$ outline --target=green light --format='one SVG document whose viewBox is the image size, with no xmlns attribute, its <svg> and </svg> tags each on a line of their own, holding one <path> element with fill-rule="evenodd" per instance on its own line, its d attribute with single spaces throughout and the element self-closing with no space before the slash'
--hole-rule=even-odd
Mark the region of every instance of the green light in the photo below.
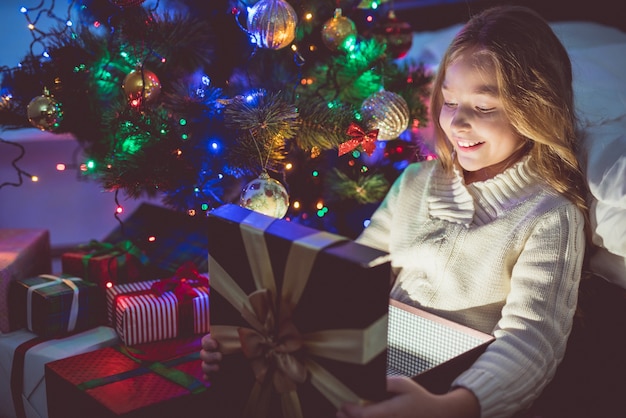
<svg viewBox="0 0 626 418">
<path fill-rule="evenodd" d="M 335 107 L 335 103 L 331 102 L 330 101 L 327 105 L 329 109 L 331 109 Z"/>
<path fill-rule="evenodd" d="M 209 207 L 208 204 L 204 203 L 201 205 L 201 209 L 204 211 L 207 211 Z"/>
<path fill-rule="evenodd" d="M 378 8 L 378 4 L 375 0 L 373 3 L 372 1 L 371 8 L 375 10 L 376 9 Z"/>
<path fill-rule="evenodd" d="M 355 149 L 352 153 L 353 158 L 359 158 L 361 154 L 360 151 L 356 150 Z"/>
<path fill-rule="evenodd" d="M 357 41 L 356 35 L 350 35 L 348 36 L 347 36 L 343 43 L 342 42 L 341 48 L 346 51 L 353 51 L 356 47 L 356 39 Z"/>
<path fill-rule="evenodd" d="M 86 165 L 88 169 L 92 169 L 95 168 L 95 162 L 92 160 L 88 160 L 90 161 L 87 161 Z"/>
<path fill-rule="evenodd" d="M 314 177 L 318 177 L 319 176 L 319 172 L 316 170 L 315 169 L 312 173 L 313 178 Z"/>
<path fill-rule="evenodd" d="M 182 117 L 179 121 L 179 123 L 181 126 L 185 126 L 187 124 L 187 120 L 183 118 Z"/>
<path fill-rule="evenodd" d="M 325 216 L 325 212 L 322 210 L 318 210 L 317 212 L 317 216 L 320 218 L 324 217 Z"/>
<path fill-rule="evenodd" d="M 182 134 L 181 137 L 183 140 L 187 140 L 189 136 L 187 135 L 189 134 Z"/>
<path fill-rule="evenodd" d="M 356 120 L 360 120 L 358 121 L 362 120 L 362 115 L 360 113 L 356 112 L 354 116 Z"/>
<path fill-rule="evenodd" d="M 194 190 L 195 193 L 197 193 L 201 190 L 197 187 L 195 187 Z"/>
<path fill-rule="evenodd" d="M 364 166 L 361 167 L 361 172 L 364 173 L 370 170 L 369 169 L 368 167 L 364 165 Z"/>
</svg>

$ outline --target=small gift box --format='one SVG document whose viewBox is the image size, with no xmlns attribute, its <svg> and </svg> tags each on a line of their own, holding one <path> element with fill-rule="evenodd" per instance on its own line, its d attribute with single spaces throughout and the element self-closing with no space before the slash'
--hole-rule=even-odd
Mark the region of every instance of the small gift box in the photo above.
<svg viewBox="0 0 626 418">
<path fill-rule="evenodd" d="M 388 374 L 410 377 L 430 390 L 435 393 L 444 393 L 450 390 L 450 386 L 453 380 L 465 370 L 483 353 L 488 345 L 495 340 L 493 336 L 465 326 L 395 300 L 390 300 L 389 315 L 388 348 Z"/>
<path fill-rule="evenodd" d="M 49 230 L 39 229 L 0 229 L 0 332 L 5 333 L 12 330 L 9 318 L 9 290 L 11 282 L 17 280 L 51 272 L 52 264 Z"/>
<path fill-rule="evenodd" d="M 177 339 L 141 345 L 132 348 L 122 345 L 118 345 L 47 363 L 45 373 L 47 385 L 48 411 L 49 418 L 110 418 L 114 417 L 135 418 L 170 418 L 188 414 L 192 411 L 199 416 L 203 414 L 214 415 L 206 404 L 209 383 L 202 378 L 199 337 L 193 339 Z"/>
<path fill-rule="evenodd" d="M 106 293 L 108 318 L 109 324 L 115 328 L 123 342 L 130 346 L 138 344 L 209 332 L 209 282 L 207 277 L 198 273 L 193 263 L 184 263 L 171 278 L 118 285 L 108 288 Z"/>
<path fill-rule="evenodd" d="M 211 392 L 221 401 L 210 407 L 219 416 L 332 417 L 343 401 L 361 402 L 383 399 L 386 388 L 386 353 L 390 268 L 387 254 L 336 235 L 311 229 L 302 225 L 266 216 L 235 205 L 225 205 L 209 213 L 209 272 L 211 280 L 211 335 L 219 341 L 224 357 L 220 365 L 221 372 L 213 377 Z"/>
<path fill-rule="evenodd" d="M 129 240 L 122 241 L 116 244 L 92 240 L 89 244 L 83 245 L 72 251 L 62 254 L 61 259 L 63 273 L 76 276 L 97 284 L 104 288 L 114 284 L 128 283 L 143 279 L 144 267 L 148 261 L 147 256 Z"/>
<path fill-rule="evenodd" d="M 40 275 L 35 277 L 19 280 L 12 283 L 10 290 L 10 302 L 11 324 L 15 329 L 24 327 L 42 337 L 57 337 L 72 333 L 81 331 L 104 324 L 104 295 L 102 291 L 97 285 L 78 278 L 65 275 Z"/>
</svg>

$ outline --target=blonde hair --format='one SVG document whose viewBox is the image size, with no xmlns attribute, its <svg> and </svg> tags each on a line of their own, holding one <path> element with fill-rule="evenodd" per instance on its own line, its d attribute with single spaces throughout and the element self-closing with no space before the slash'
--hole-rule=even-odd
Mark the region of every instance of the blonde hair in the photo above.
<svg viewBox="0 0 626 418">
<path fill-rule="evenodd" d="M 529 162 L 541 178 L 580 208 L 588 219 L 587 184 L 577 157 L 578 143 L 572 83 L 572 68 L 568 53 L 549 25 L 539 14 L 523 6 L 498 6 L 487 9 L 470 19 L 453 40 L 444 55 L 435 78 L 430 107 L 436 135 L 435 146 L 440 161 L 447 170 L 451 169 L 454 162 L 453 149 L 439 123 L 439 114 L 443 105 L 442 86 L 448 66 L 460 55 L 477 51 L 491 58 L 496 72 L 500 97 L 506 113 L 514 130 L 527 141 L 528 152 L 532 157 Z"/>
</svg>

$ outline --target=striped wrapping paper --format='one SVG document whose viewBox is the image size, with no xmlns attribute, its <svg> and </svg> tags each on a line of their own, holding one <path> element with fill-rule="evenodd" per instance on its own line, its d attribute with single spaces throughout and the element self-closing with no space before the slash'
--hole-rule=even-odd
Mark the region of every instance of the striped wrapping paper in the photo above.
<svg viewBox="0 0 626 418">
<path fill-rule="evenodd" d="M 159 297 L 151 291 L 151 286 L 160 280 L 138 282 L 116 285 L 107 289 L 107 311 L 109 324 L 116 330 L 121 340 L 128 346 L 145 343 L 158 341 L 185 336 L 185 329 L 194 334 L 209 333 L 209 289 L 205 287 L 197 287 L 193 289 L 198 295 L 189 302 L 193 307 L 193 313 L 188 318 L 181 314 L 180 304 L 173 292 L 166 292 Z"/>
</svg>

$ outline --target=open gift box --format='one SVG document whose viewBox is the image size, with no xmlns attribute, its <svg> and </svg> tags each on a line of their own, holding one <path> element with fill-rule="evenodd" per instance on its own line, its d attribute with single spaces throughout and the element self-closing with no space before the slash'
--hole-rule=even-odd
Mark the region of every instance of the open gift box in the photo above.
<svg viewBox="0 0 626 418">
<path fill-rule="evenodd" d="M 216 402 L 211 409 L 219 417 L 269 416 L 274 417 L 334 417 L 337 409 L 343 401 L 360 402 L 383 399 L 385 395 L 388 296 L 390 283 L 390 268 L 388 254 L 336 235 L 312 229 L 296 223 L 269 217 L 235 205 L 225 205 L 209 213 L 209 256 L 211 335 L 217 339 L 224 354 L 219 373 L 213 377 L 211 391 Z"/>
<path fill-rule="evenodd" d="M 410 377 L 433 392 L 438 393 L 444 393 L 448 391 L 453 380 L 471 365 L 493 340 L 493 336 L 470 328 L 392 299 L 389 306 L 389 320 L 387 358 L 387 375 L 397 375 Z"/>
</svg>

